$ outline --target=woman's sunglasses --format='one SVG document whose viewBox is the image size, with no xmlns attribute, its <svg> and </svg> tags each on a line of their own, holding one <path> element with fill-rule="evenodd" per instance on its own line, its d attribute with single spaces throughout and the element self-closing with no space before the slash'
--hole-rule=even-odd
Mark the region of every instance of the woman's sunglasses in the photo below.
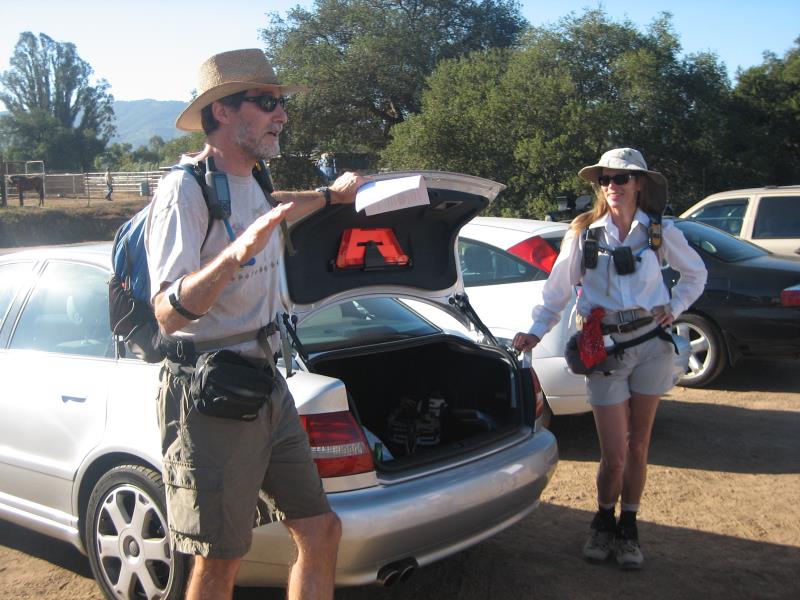
<svg viewBox="0 0 800 600">
<path fill-rule="evenodd" d="M 265 95 L 251 96 L 247 96 L 241 99 L 244 102 L 250 102 L 256 105 L 264 112 L 269 113 L 274 111 L 280 103 L 281 108 L 285 108 L 286 98 L 284 97 L 276 97 L 270 94 L 263 94 Z"/>
<path fill-rule="evenodd" d="M 617 185 L 624 185 L 636 177 L 636 173 L 622 173 L 611 176 L 607 175 L 603 175 L 599 176 L 597 180 L 600 186 L 607 187 L 612 182 Z"/>
</svg>

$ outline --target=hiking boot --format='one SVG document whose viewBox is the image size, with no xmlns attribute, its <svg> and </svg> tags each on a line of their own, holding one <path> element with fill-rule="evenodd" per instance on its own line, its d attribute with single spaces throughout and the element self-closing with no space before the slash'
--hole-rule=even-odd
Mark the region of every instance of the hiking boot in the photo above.
<svg viewBox="0 0 800 600">
<path fill-rule="evenodd" d="M 637 528 L 635 523 L 632 525 L 619 525 L 617 529 L 616 538 L 614 548 L 617 562 L 623 570 L 636 570 L 640 569 L 643 562 L 643 555 L 639 545 Z"/>
<path fill-rule="evenodd" d="M 586 560 L 592 562 L 603 562 L 608 559 L 612 552 L 615 535 L 615 525 L 613 511 L 606 515 L 599 511 L 595 515 L 591 525 L 591 534 L 583 548 L 583 555 Z"/>
</svg>

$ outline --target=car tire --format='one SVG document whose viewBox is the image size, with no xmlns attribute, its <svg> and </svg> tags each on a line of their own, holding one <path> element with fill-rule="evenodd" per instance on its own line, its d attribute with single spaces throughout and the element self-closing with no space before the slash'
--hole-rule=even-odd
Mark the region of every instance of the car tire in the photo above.
<svg viewBox="0 0 800 600">
<path fill-rule="evenodd" d="M 187 580 L 190 560 L 188 556 L 173 551 L 170 546 L 164 487 L 160 474 L 149 468 L 138 465 L 123 465 L 111 469 L 100 478 L 93 489 L 88 502 L 84 529 L 87 551 L 94 576 L 104 594 L 109 598 L 133 600 L 155 598 L 174 600 L 182 599 Z"/>
<path fill-rule="evenodd" d="M 688 372 L 678 381 L 678 385 L 689 387 L 701 387 L 708 384 L 718 377 L 727 365 L 727 361 L 721 334 L 715 325 L 704 317 L 694 314 L 687 313 L 680 316 L 673 325 L 673 332 L 687 339 L 690 344 L 690 354 Z"/>
</svg>

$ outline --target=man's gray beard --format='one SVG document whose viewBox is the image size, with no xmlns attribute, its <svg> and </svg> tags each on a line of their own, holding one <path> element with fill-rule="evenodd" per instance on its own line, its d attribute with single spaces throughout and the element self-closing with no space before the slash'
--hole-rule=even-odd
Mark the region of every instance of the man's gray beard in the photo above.
<svg viewBox="0 0 800 600">
<path fill-rule="evenodd" d="M 256 139 L 251 128 L 244 123 L 240 123 L 238 127 L 233 141 L 239 146 L 241 150 L 257 160 L 262 159 L 266 160 L 274 156 L 278 155 L 280 151 L 279 142 L 277 138 L 273 141 L 273 136 L 265 132 L 260 138 Z"/>
</svg>

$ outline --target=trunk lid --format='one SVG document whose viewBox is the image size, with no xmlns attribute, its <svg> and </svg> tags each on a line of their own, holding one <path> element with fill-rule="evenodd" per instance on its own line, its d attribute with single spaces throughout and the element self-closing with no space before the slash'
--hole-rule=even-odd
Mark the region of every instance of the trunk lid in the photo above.
<svg viewBox="0 0 800 600">
<path fill-rule="evenodd" d="M 467 318 L 450 300 L 463 291 L 456 241 L 460 228 L 487 206 L 506 186 L 486 179 L 455 173 L 421 171 L 412 173 L 387 173 L 370 178 L 375 181 L 418 175 L 422 175 L 430 203 L 370 216 L 356 211 L 354 205 L 336 205 L 316 212 L 292 224 L 288 231 L 297 253 L 284 253 L 284 302 L 298 323 L 325 306 L 350 298 L 369 296 L 409 297 L 435 303 L 467 326 Z M 342 265 L 349 252 L 357 252 L 362 248 L 363 259 L 350 266 Z M 390 247 L 396 242 L 396 251 Z"/>
</svg>

